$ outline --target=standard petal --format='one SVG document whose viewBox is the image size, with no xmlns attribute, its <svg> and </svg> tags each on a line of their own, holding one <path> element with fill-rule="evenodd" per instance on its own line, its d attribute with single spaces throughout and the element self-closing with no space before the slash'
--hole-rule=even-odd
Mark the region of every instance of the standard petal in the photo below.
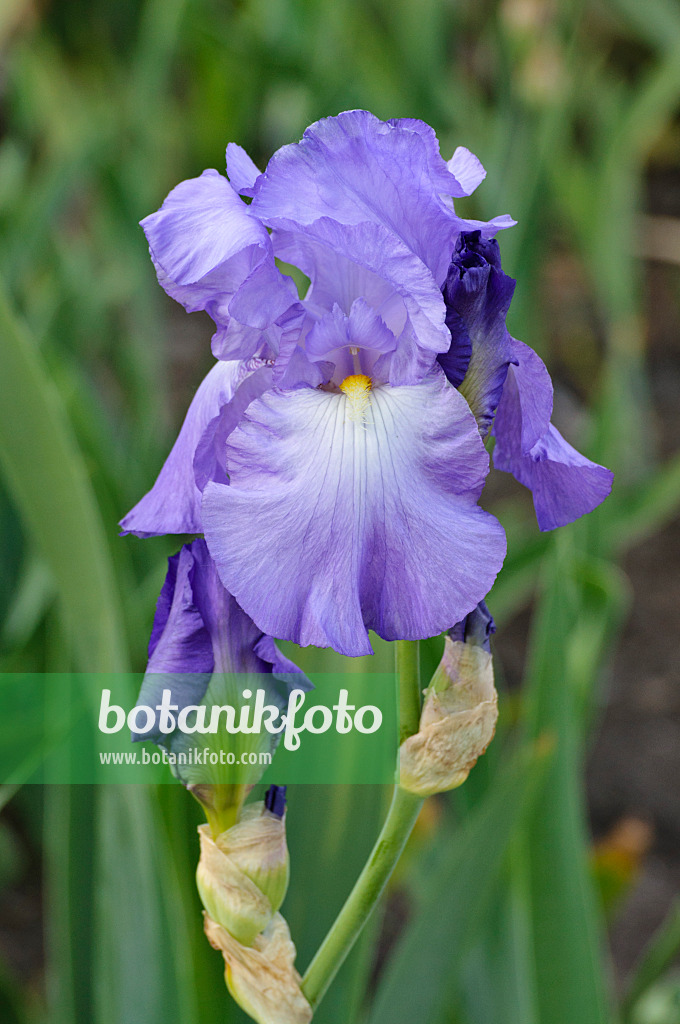
<svg viewBox="0 0 680 1024">
<path fill-rule="evenodd" d="M 280 226 L 282 220 L 307 225 L 325 216 L 348 226 L 368 222 L 381 225 L 400 240 L 425 263 L 440 285 L 446 270 L 446 264 L 459 228 L 451 206 L 442 199 L 442 195 L 463 195 L 464 191 L 439 154 L 436 136 L 430 127 L 414 120 L 383 122 L 367 111 L 353 110 L 317 122 L 306 130 L 300 143 L 285 146 L 273 156 L 255 188 L 251 211 L 271 226 Z"/>
<path fill-rule="evenodd" d="M 308 388 L 292 392 L 271 391 L 252 404 L 227 445 L 230 486 L 209 483 L 204 493 L 203 514 L 206 539 L 225 586 L 265 632 L 306 645 L 331 646 L 347 656 L 370 653 L 367 628 L 390 640 L 430 637 L 460 621 L 488 592 L 503 561 L 506 541 L 500 524 L 476 505 L 489 465 L 475 422 L 462 398 L 437 369 L 418 386 L 376 386 L 362 410 L 343 395 Z"/>
<path fill-rule="evenodd" d="M 142 221 L 160 283 L 168 294 L 190 311 L 206 310 L 219 329 L 213 340 L 213 352 L 218 357 L 248 357 L 256 353 L 257 338 L 248 337 L 246 348 L 236 352 L 229 348 L 230 330 L 238 331 L 241 325 L 262 330 L 279 318 L 298 297 L 290 281 L 276 269 L 270 238 L 265 227 L 250 211 L 229 182 L 215 170 L 207 170 L 198 178 L 186 180 L 172 190 L 159 210 Z M 244 288 L 244 297 L 239 301 L 239 291 Z"/>
<path fill-rule="evenodd" d="M 436 191 L 443 195 L 458 198 L 470 195 L 487 174 L 480 161 L 469 150 L 459 146 L 450 160 L 445 162 L 441 155 L 439 144 L 435 131 L 426 123 L 417 119 L 403 118 L 390 120 L 386 123 L 398 129 L 415 132 L 422 138 L 426 146 L 431 183 Z"/>
<path fill-rule="evenodd" d="M 201 493 L 196 484 L 193 466 L 194 455 L 204 432 L 221 408 L 230 401 L 244 372 L 244 364 L 239 361 L 219 361 L 209 372 L 197 390 L 175 443 L 153 487 L 121 521 L 122 533 L 133 533 L 139 536 L 154 536 L 169 533 L 196 533 L 202 531 L 201 517 Z"/>
</svg>

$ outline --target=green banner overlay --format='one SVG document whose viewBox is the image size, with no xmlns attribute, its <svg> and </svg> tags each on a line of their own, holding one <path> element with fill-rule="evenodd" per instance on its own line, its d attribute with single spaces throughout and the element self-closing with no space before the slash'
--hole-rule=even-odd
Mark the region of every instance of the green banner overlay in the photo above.
<svg viewBox="0 0 680 1024">
<path fill-rule="evenodd" d="M 294 675 L 279 683 L 270 675 L 150 676 L 127 674 L 0 674 L 0 784 L 138 784 L 183 782 L 188 785 L 215 784 L 381 784 L 394 782 L 398 748 L 397 690 L 394 673 L 313 674 L 313 690 L 296 689 Z M 132 734 L 155 737 L 133 742 Z"/>
</svg>

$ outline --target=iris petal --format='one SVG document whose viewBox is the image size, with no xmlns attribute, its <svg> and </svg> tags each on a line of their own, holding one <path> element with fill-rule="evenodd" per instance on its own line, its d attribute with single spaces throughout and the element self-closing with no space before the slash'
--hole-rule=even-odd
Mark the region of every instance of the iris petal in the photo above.
<svg viewBox="0 0 680 1024">
<path fill-rule="evenodd" d="M 453 211 L 441 198 L 441 194 L 463 194 L 459 184 L 440 156 L 438 170 L 433 165 L 432 146 L 436 141 L 433 130 L 419 121 L 420 131 L 393 121 L 385 123 L 366 111 L 355 110 L 316 122 L 306 130 L 300 143 L 282 147 L 271 159 L 264 175 L 257 181 L 252 208 L 254 213 L 271 226 L 278 226 L 280 217 L 307 225 L 324 216 L 348 225 L 369 222 L 383 225 L 426 264 L 440 281 L 445 271 L 446 254 L 450 253 L 457 228 Z"/>
<path fill-rule="evenodd" d="M 348 315 L 355 300 L 361 298 L 374 309 L 397 339 L 396 351 L 389 358 L 383 376 L 396 384 L 415 383 L 430 370 L 437 352 L 445 352 L 450 346 L 450 335 L 445 324 L 445 307 L 441 292 L 426 266 L 382 225 L 366 222 L 353 225 L 345 225 L 324 217 L 301 232 L 292 225 L 273 234 L 276 255 L 299 267 L 313 282 L 305 304 L 321 314 L 336 304 Z"/>
<path fill-rule="evenodd" d="M 548 404 L 545 384 L 536 386 L 542 377 L 541 366 L 546 378 L 548 373 L 537 355 L 521 343 L 515 341 L 515 349 L 519 357 L 518 365 L 510 367 L 494 424 L 496 443 L 494 450 L 494 467 L 513 474 L 517 480 L 532 491 L 537 520 L 541 530 L 549 530 L 569 523 L 597 507 L 610 494 L 613 478 L 611 471 L 589 460 L 570 445 L 549 421 L 552 393 Z"/>
<path fill-rule="evenodd" d="M 225 586 L 264 632 L 306 645 L 330 646 L 347 655 L 369 654 L 368 627 L 387 639 L 413 639 L 435 635 L 462 619 L 489 590 L 506 554 L 501 524 L 476 506 L 488 468 L 488 458 L 467 404 L 437 369 L 418 386 L 375 387 L 361 409 L 343 395 L 308 388 L 291 392 L 271 391 L 252 404 L 240 426 L 232 433 L 226 450 L 230 486 L 209 483 L 204 493 L 203 515 L 206 540 Z"/>
<path fill-rule="evenodd" d="M 261 330 L 282 315 L 297 298 L 290 281 L 276 269 L 270 238 L 264 226 L 254 217 L 229 182 L 215 170 L 206 170 L 200 177 L 182 182 L 171 191 L 159 210 L 142 221 L 160 283 L 168 294 L 190 311 L 206 310 L 219 328 L 213 340 L 213 352 L 218 357 L 245 358 L 255 354 L 256 338 L 249 334 L 247 347 L 235 352 L 228 346 L 232 318 L 237 333 L 241 324 Z M 242 286 L 245 290 L 245 300 L 238 304 L 238 294 Z M 235 310 L 230 306 L 236 297 Z"/>
<path fill-rule="evenodd" d="M 152 488 L 133 508 L 120 523 L 124 533 L 133 533 L 139 536 L 154 536 L 169 533 L 196 533 L 202 531 L 201 514 L 201 492 L 196 485 L 193 464 L 196 449 L 206 429 L 222 407 L 231 400 L 244 373 L 244 363 L 237 361 L 218 361 L 201 383 L 192 401 L 176 441 Z"/>
<path fill-rule="evenodd" d="M 153 707 L 159 705 L 164 689 L 171 689 L 171 700 L 179 709 L 202 702 L 213 672 L 232 674 L 258 674 L 258 685 L 262 685 L 265 677 L 272 680 L 272 695 L 279 690 L 281 707 L 293 686 L 306 690 L 312 686 L 300 669 L 281 653 L 271 637 L 264 635 L 222 586 L 204 540 L 198 538 L 169 559 L 167 575 L 159 599 L 149 647 L 149 662 L 137 703 Z M 168 736 L 156 732 L 132 737 L 168 743 Z"/>
<path fill-rule="evenodd" d="M 196 486 L 202 491 L 209 480 L 226 481 L 225 455 L 226 451 L 226 439 L 238 423 L 249 404 L 256 398 L 272 387 L 273 375 L 272 367 L 268 365 L 258 365 L 238 384 L 230 401 L 221 407 L 215 416 L 210 421 L 200 438 L 193 457 L 193 468 Z"/>
<path fill-rule="evenodd" d="M 252 197 L 254 185 L 261 173 L 246 151 L 239 145 L 235 143 L 228 143 L 226 151 L 226 161 L 227 175 L 232 186 L 241 195 Z"/>
<path fill-rule="evenodd" d="M 459 146 L 447 164 L 448 170 L 460 183 L 463 195 L 470 195 L 486 177 L 486 171 L 478 158 L 465 147 Z"/>
<path fill-rule="evenodd" d="M 452 384 L 459 387 L 471 407 L 483 436 L 487 434 L 501 395 L 509 364 L 514 360 L 513 341 L 506 327 L 506 317 L 516 283 L 501 270 L 498 243 L 494 240 L 484 240 L 478 232 L 463 233 L 457 245 L 444 288 L 447 313 L 446 322 L 451 334 L 450 351 L 437 357 Z"/>
</svg>

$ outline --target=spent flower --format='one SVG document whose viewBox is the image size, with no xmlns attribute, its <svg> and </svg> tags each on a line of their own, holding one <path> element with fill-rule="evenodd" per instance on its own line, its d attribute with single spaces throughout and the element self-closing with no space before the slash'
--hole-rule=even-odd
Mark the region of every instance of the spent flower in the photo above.
<svg viewBox="0 0 680 1024">
<path fill-rule="evenodd" d="M 165 703 L 175 711 L 170 726 L 162 730 L 159 715 L 153 731 L 133 735 L 133 740 L 152 740 L 174 754 L 173 770 L 204 806 L 214 828 L 230 814 L 236 814 L 249 788 L 257 782 L 264 770 L 264 760 L 247 754 L 273 753 L 280 735 L 264 730 L 232 733 L 228 739 L 229 752 L 234 755 L 234 763 L 214 765 L 186 756 L 194 746 L 194 734 L 176 726 L 181 714 L 206 712 L 208 719 L 213 708 L 234 707 L 237 718 L 246 693 L 262 689 L 268 703 L 283 711 L 293 688 L 308 691 L 312 684 L 294 663 L 283 655 L 272 638 L 261 631 L 224 588 L 203 538 L 197 538 L 169 559 L 167 576 L 159 597 L 149 645 L 149 660 L 137 704 L 160 708 L 165 693 Z M 201 733 L 201 748 L 221 751 L 225 744 L 223 732 Z"/>
</svg>

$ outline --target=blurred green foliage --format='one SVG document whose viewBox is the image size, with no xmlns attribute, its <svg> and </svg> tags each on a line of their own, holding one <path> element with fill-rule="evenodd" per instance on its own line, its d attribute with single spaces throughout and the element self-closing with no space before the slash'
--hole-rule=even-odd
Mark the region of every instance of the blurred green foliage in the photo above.
<svg viewBox="0 0 680 1024">
<path fill-rule="evenodd" d="M 374 919 L 315 1017 L 319 1024 L 401 1024 L 610 1024 L 620 1019 L 612 993 L 600 901 L 589 871 L 582 780 L 585 748 L 598 705 L 598 684 L 629 604 L 629 587 L 617 564 L 623 552 L 675 516 L 680 505 L 680 458 L 658 466 L 645 363 L 645 312 L 634 244 L 645 170 L 652 156 L 679 166 L 680 10 L 674 0 L 201 0 L 3 0 L 0 17 L 0 670 L 140 669 L 166 556 L 180 541 L 118 539 L 116 522 L 154 480 L 196 386 L 210 364 L 208 319 L 184 317 L 157 285 L 138 220 L 156 208 L 172 185 L 208 166 L 223 168 L 226 141 L 239 141 L 260 165 L 316 118 L 358 105 L 382 117 L 415 116 L 435 126 L 445 154 L 462 143 L 481 156 L 489 178 L 461 208 L 474 217 L 510 212 L 520 224 L 501 238 L 505 267 L 518 281 L 510 329 L 545 355 L 575 399 L 569 438 L 616 471 L 615 492 L 595 514 L 556 535 L 539 535 L 525 497 L 514 491 L 493 504 L 509 535 L 508 561 L 489 601 L 502 629 L 536 595 L 526 679 L 521 694 L 503 694 L 499 736 L 461 791 L 441 803 L 436 826 L 420 826 L 392 894 L 409 908 L 393 934 Z M 42 869 L 46 966 L 43 973 L 37 922 L 21 970 L 10 955 L 0 974 L 0 1013 L 7 1024 L 173 1024 L 244 1020 L 223 988 L 220 958 L 205 944 L 193 882 L 198 812 L 183 790 L 48 788 L 3 793 L 16 828 L 0 835 L 0 887 Z M 293 875 L 285 908 L 304 968 L 353 882 L 377 830 L 385 794 L 370 787 L 296 788 L 288 816 Z M 662 980 L 679 941 L 676 911 L 644 961 L 621 1011 L 625 1024 L 671 1023 L 678 983 Z M 554 320 L 554 281 L 576 287 L 573 315 Z M 332 654 L 307 650 L 299 658 L 306 666 L 333 670 L 341 662 Z M 390 669 L 390 645 L 378 644 L 373 668 Z M 438 659 L 437 641 L 423 645 L 424 671 Z"/>
</svg>

